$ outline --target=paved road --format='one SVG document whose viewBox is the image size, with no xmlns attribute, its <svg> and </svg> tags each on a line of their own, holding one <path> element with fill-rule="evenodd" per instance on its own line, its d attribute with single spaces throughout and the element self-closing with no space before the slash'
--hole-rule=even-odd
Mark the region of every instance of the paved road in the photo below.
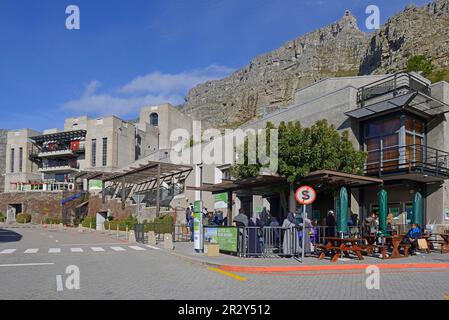
<svg viewBox="0 0 449 320">
<path fill-rule="evenodd" d="M 219 270 L 212 270 L 206 266 L 192 263 L 152 247 L 139 244 L 133 245 L 94 233 L 79 233 L 71 231 L 51 231 L 38 228 L 22 228 L 18 229 L 0 229 L 0 299 L 196 299 L 398 299 L 447 299 L 449 292 L 449 269 L 429 270 L 381 270 L 380 290 L 368 290 L 365 284 L 367 275 L 362 271 L 298 272 L 267 274 L 237 273 L 224 273 Z M 64 285 L 66 278 L 65 269 L 71 265 L 77 266 L 80 271 L 80 289 L 69 290 Z M 57 278 L 58 274 L 62 276 L 63 291 L 58 291 Z"/>
</svg>

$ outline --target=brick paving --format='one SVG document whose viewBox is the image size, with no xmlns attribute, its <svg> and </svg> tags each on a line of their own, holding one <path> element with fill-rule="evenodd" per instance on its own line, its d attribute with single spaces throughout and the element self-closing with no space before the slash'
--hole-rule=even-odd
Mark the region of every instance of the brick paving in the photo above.
<svg viewBox="0 0 449 320">
<path fill-rule="evenodd" d="M 247 281 L 240 281 L 229 276 L 210 270 L 208 266 L 172 254 L 163 249 L 157 250 L 141 244 L 112 244 L 111 238 L 95 233 L 84 234 L 68 231 L 53 231 L 36 229 L 13 229 L 22 236 L 18 242 L 3 242 L 0 236 L 0 251 L 10 247 L 24 252 L 0 255 L 0 299 L 175 299 L 244 299 L 257 300 L 274 299 L 278 300 L 305 299 L 404 299 L 411 300 L 436 299 L 443 300 L 449 292 L 449 269 L 438 270 L 430 269 L 380 270 L 380 290 L 368 290 L 365 284 L 367 276 L 363 270 L 321 271 L 269 273 L 265 274 L 245 272 L 236 272 L 240 277 L 244 277 Z M 70 265 L 76 265 L 80 268 L 81 290 L 65 290 L 61 292 L 56 291 L 56 276 L 61 275 L 65 279 L 65 268 Z M 299 262 L 290 259 L 244 259 L 246 264 L 257 265 L 262 260 L 264 264 L 269 263 L 292 265 Z M 423 257 L 419 256 L 410 258 L 411 262 L 420 261 L 446 262 L 449 255 L 436 254 Z M 61 248 L 62 254 L 23 254 L 26 249 L 38 249 L 44 248 Z M 74 253 L 70 252 L 70 248 L 83 248 L 85 252 L 92 247 L 102 247 L 106 252 Z M 128 248 L 130 246 L 137 246 L 147 249 L 141 251 Z M 127 248 L 127 251 L 114 251 L 111 247 Z M 175 253 L 180 254 L 181 245 L 176 243 Z M 219 257 L 227 263 L 230 257 Z M 376 258 L 376 262 L 389 263 L 382 260 Z M 323 261 L 317 263 L 331 264 Z M 184 250 L 189 249 L 186 243 Z M 316 260 L 310 261 L 312 266 Z"/>
</svg>

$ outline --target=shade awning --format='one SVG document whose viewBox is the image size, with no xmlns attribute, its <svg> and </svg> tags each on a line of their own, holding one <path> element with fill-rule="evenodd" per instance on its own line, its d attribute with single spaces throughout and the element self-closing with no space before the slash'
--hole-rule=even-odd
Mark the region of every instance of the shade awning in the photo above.
<svg viewBox="0 0 449 320">
<path fill-rule="evenodd" d="M 86 130 L 77 130 L 73 131 L 67 131 L 48 134 L 31 137 L 29 138 L 36 143 L 50 142 L 53 141 L 55 142 L 61 140 L 66 140 L 83 138 L 86 136 L 87 132 Z"/>
<path fill-rule="evenodd" d="M 345 113 L 349 117 L 360 120 L 400 110 L 406 110 L 426 118 L 430 118 L 441 114 L 449 112 L 449 105 L 448 105 L 437 99 L 421 92 L 409 92 L 398 96 L 366 106 L 355 109 Z"/>
</svg>

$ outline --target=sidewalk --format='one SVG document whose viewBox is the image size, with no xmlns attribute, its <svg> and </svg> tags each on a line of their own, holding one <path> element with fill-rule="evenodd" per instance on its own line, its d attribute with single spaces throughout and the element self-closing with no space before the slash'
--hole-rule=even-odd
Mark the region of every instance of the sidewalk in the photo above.
<svg viewBox="0 0 449 320">
<path fill-rule="evenodd" d="M 425 254 L 421 254 L 400 259 L 383 259 L 365 256 L 363 261 L 355 259 L 341 259 L 336 263 L 331 263 L 329 257 L 322 261 L 315 257 L 306 258 L 302 264 L 298 259 L 290 258 L 242 258 L 221 253 L 219 257 L 208 257 L 204 254 L 194 252 L 193 243 L 176 242 L 174 250 L 163 250 L 163 243 L 158 244 L 159 248 L 168 253 L 190 262 L 230 271 L 253 272 L 275 272 L 298 271 L 337 270 L 342 270 L 365 269 L 370 265 L 376 265 L 381 269 L 388 269 L 439 268 L 449 269 L 449 254 L 441 254 L 437 253 Z"/>
</svg>

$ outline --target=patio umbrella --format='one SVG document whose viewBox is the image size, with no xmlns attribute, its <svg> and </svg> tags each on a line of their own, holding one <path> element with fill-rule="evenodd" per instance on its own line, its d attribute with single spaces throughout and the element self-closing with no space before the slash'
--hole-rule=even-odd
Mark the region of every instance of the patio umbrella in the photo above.
<svg viewBox="0 0 449 320">
<path fill-rule="evenodd" d="M 337 226 L 337 230 L 339 234 L 343 233 L 347 233 L 348 229 L 347 223 L 348 217 L 348 193 L 346 188 L 343 186 L 340 190 L 340 193 L 338 205 L 339 205 Z"/>
<path fill-rule="evenodd" d="M 413 223 L 415 223 L 421 226 L 421 225 L 423 221 L 423 200 L 422 195 L 418 192 L 416 192 L 414 196 L 413 203 L 413 207 L 412 205 L 413 211 Z"/>
<path fill-rule="evenodd" d="M 388 201 L 387 190 L 386 192 L 384 189 L 380 190 L 378 194 L 379 210 L 379 230 L 384 236 L 386 233 L 387 219 L 388 205 Z"/>
</svg>

